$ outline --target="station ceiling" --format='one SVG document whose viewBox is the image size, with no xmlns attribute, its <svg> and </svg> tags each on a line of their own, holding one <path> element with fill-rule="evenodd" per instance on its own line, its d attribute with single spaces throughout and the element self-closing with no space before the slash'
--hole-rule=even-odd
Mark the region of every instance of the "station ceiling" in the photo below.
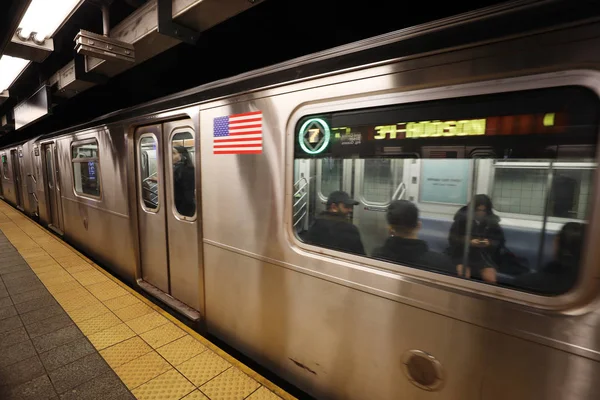
<svg viewBox="0 0 600 400">
<path fill-rule="evenodd" d="M 365 38 L 503 2 L 490 0 L 436 3 L 435 8 L 426 2 L 406 2 L 402 12 L 398 3 L 385 0 L 349 3 L 336 0 L 266 0 L 261 3 L 203 32 L 195 45 L 181 43 L 122 73 L 71 98 L 53 97 L 52 114 L 24 128 L 0 134 L 0 146 L 71 126 L 119 109 L 128 107 L 205 83 Z M 54 37 L 54 50 L 42 63 L 32 63 L 10 88 L 10 97 L 0 107 L 0 117 L 34 93 L 42 84 L 74 58 L 74 38 L 81 29 L 102 34 L 102 15 L 97 3 L 105 0 L 85 0 Z M 28 0 L 2 0 L 0 7 L 0 54 L 11 37 L 27 5 Z M 147 0 L 107 0 L 110 4 L 110 26 L 114 27 L 145 4 Z"/>
</svg>

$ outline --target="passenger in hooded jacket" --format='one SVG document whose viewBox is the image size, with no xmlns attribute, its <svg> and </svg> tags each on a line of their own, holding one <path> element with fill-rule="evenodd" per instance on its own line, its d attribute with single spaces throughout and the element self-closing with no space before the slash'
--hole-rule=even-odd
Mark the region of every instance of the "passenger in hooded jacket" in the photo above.
<svg viewBox="0 0 600 400">
<path fill-rule="evenodd" d="M 334 191 L 329 196 L 327 202 L 327 210 L 319 214 L 319 215 L 309 229 L 306 237 L 307 243 L 342 251 L 362 255 L 366 255 L 358 228 L 350 221 L 349 217 L 354 206 L 359 204 L 345 192 L 341 191 Z"/>
<path fill-rule="evenodd" d="M 582 247 L 585 230 L 585 225 L 574 222 L 569 222 L 564 225 L 559 233 L 555 238 L 554 245 L 554 260 L 549 263 L 539 271 L 527 274 L 521 275 L 514 280 L 513 285 L 519 288 L 526 289 L 545 294 L 561 294 L 566 292 L 574 286 L 577 280 L 581 256 Z"/>
<path fill-rule="evenodd" d="M 499 251 L 505 246 L 505 239 L 503 231 L 499 224 L 500 218 L 493 213 L 492 201 L 486 194 L 475 195 L 473 208 L 474 212 L 469 240 L 468 258 L 466 268 L 464 264 L 465 242 L 467 235 L 468 211 L 469 205 L 463 207 L 455 213 L 454 221 L 449 234 L 449 245 L 448 252 L 455 265 L 458 275 L 478 278 L 491 283 L 496 283 L 496 274 L 501 256 Z"/>
<path fill-rule="evenodd" d="M 389 227 L 389 236 L 382 247 L 376 249 L 373 253 L 373 257 L 418 267 L 435 270 L 446 273 L 455 274 L 455 269 L 453 264 L 450 259 L 446 255 L 430 251 L 426 242 L 417 238 L 421 225 L 419 218 L 419 210 L 414 204 L 406 200 L 395 200 L 389 205 L 387 213 L 387 220 Z"/>
</svg>

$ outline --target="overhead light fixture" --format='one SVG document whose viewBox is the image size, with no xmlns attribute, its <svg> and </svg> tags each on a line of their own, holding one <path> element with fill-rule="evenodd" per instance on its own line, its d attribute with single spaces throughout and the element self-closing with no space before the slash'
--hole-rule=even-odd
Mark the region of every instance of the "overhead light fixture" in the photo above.
<svg viewBox="0 0 600 400">
<path fill-rule="evenodd" d="M 82 0 L 32 0 L 18 27 L 17 34 L 20 39 L 25 40 L 31 40 L 38 44 L 43 44 L 46 39 L 52 37 L 73 12 L 82 2 Z"/>
<path fill-rule="evenodd" d="M 13 57 L 6 55 L 2 55 L 0 58 L 0 93 L 9 88 L 20 75 L 29 64 L 30 62 L 29 60 Z"/>
</svg>

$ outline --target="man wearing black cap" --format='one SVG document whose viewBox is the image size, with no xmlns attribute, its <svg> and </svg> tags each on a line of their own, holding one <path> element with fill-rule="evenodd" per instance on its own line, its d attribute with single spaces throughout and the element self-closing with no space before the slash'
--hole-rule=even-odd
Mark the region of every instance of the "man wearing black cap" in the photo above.
<svg viewBox="0 0 600 400">
<path fill-rule="evenodd" d="M 449 258 L 443 254 L 430 251 L 426 242 L 417 238 L 421 225 L 419 218 L 419 210 L 412 202 L 405 200 L 395 200 L 388 206 L 387 217 L 390 235 L 382 247 L 374 250 L 372 257 L 384 259 L 394 262 L 406 264 L 417 267 L 436 270 L 443 272 L 454 274 L 454 265 Z"/>
<path fill-rule="evenodd" d="M 333 249 L 362 255 L 366 255 L 362 242 L 358 228 L 351 223 L 348 217 L 354 206 L 360 204 L 343 191 L 334 191 L 329 196 L 327 202 L 327 210 L 320 214 L 308 231 L 307 237 L 307 241 L 312 244 Z"/>
</svg>

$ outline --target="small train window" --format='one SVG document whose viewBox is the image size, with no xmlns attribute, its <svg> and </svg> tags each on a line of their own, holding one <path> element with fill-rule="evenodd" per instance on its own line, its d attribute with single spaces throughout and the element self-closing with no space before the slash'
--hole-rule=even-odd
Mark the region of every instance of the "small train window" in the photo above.
<svg viewBox="0 0 600 400">
<path fill-rule="evenodd" d="M 139 141 L 139 152 L 140 158 L 139 163 L 141 187 L 141 198 L 146 209 L 152 212 L 156 212 L 159 207 L 159 176 L 158 157 L 159 157 L 156 137 L 152 134 L 144 134 Z"/>
<path fill-rule="evenodd" d="M 73 143 L 71 147 L 73 172 L 74 188 L 75 192 L 79 195 L 90 197 L 99 198 L 101 194 L 99 163 L 98 144 L 97 139 Z"/>
<path fill-rule="evenodd" d="M 296 236 L 307 244 L 387 262 L 390 269 L 396 270 L 395 264 L 548 296 L 567 293 L 578 280 L 595 173 L 600 103 L 595 93 L 580 87 L 555 88 L 477 96 L 305 116 L 297 123 L 294 153 L 294 181 L 292 221 Z"/>
<path fill-rule="evenodd" d="M 2 154 L 0 157 L 1 157 L 2 166 L 2 170 L 3 178 L 5 179 L 9 179 L 8 176 L 9 175 L 8 168 L 8 163 L 6 154 Z"/>
<path fill-rule="evenodd" d="M 173 177 L 172 186 L 175 211 L 181 216 L 185 218 L 191 218 L 196 215 L 195 184 L 195 157 L 194 159 L 195 140 L 193 134 L 188 131 L 174 133 L 171 139 L 171 156 Z"/>
</svg>

